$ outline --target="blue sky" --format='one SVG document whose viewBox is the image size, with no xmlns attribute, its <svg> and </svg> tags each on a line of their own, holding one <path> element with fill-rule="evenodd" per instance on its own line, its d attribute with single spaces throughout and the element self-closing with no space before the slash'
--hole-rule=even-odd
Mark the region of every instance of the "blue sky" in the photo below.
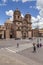
<svg viewBox="0 0 43 65">
<path fill-rule="evenodd" d="M 8 13 L 10 10 L 15 11 L 17 7 L 19 10 L 20 10 L 23 15 L 23 17 L 26 13 L 30 13 L 32 17 L 37 18 L 38 15 L 39 17 L 39 13 L 40 11 L 36 6 L 37 0 L 0 0 L 0 24 L 3 24 L 7 19 L 11 17 L 11 15 L 10 17 L 7 13 L 6 15 L 6 11 Z"/>
</svg>

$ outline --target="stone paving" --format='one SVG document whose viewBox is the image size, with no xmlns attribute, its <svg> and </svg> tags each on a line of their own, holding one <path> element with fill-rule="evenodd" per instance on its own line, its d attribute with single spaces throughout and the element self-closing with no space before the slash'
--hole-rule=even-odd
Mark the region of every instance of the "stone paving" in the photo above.
<svg viewBox="0 0 43 65">
<path fill-rule="evenodd" d="M 18 49 L 16 45 L 14 48 L 14 46 L 12 47 L 3 48 L 7 50 L 6 51 L 12 52 L 16 53 L 26 49 L 32 47 L 32 44 L 23 44 L 19 45 Z M 3 49 L 2 47 L 1 49 Z"/>
<path fill-rule="evenodd" d="M 3 65 L 43 65 L 39 63 L 30 59 L 30 58 L 25 57 L 22 55 L 15 53 L 11 53 L 4 50 L 2 50 L 2 53 L 0 50 L 0 61 L 1 59 L 0 64 Z"/>
<path fill-rule="evenodd" d="M 20 44 L 19 48 L 16 47 L 18 46 L 7 47 L 1 48 L 0 51 L 0 61 L 1 59 L 0 64 L 3 65 L 28 65 L 26 63 L 19 59 L 19 55 L 17 59 L 17 56 L 16 52 L 18 52 L 31 47 L 33 46 L 30 44 Z M 15 54 L 15 55 L 14 56 L 14 54 Z M 10 55 L 10 56 L 9 57 L 9 55 Z M 12 58 L 12 56 L 13 56 L 13 57 Z M 23 60 L 23 57 L 22 58 Z"/>
<path fill-rule="evenodd" d="M 7 40 L 5 41 L 4 40 L 0 42 L 0 65 L 43 65 L 43 47 L 42 48 L 37 49 L 37 52 L 35 53 L 32 52 L 33 51 L 32 44 L 33 41 L 32 40 L 29 41 L 29 40 L 21 40 L 21 41 L 16 41 L 12 39 L 12 40 Z M 20 44 L 19 48 L 17 48 L 17 42 L 19 42 Z M 14 41 L 15 41 L 15 42 Z M 15 44 L 14 44 L 15 43 Z"/>
<path fill-rule="evenodd" d="M 33 52 L 33 48 L 29 48 L 24 50 L 20 52 L 17 53 L 21 55 L 22 55 L 27 58 L 29 58 L 37 63 L 37 62 L 43 65 L 43 47 L 41 48 L 37 48 L 36 52 L 34 54 Z"/>
</svg>

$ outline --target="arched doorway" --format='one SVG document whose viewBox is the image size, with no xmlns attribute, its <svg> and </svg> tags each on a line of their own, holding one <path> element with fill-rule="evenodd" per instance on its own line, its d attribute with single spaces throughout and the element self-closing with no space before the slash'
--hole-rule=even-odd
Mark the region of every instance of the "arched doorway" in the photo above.
<svg viewBox="0 0 43 65">
<path fill-rule="evenodd" d="M 26 40 L 27 34 L 26 32 L 22 32 L 22 36 L 24 40 L 25 38 Z"/>
<path fill-rule="evenodd" d="M 2 39 L 2 34 L 0 34 L 0 39 Z"/>
</svg>

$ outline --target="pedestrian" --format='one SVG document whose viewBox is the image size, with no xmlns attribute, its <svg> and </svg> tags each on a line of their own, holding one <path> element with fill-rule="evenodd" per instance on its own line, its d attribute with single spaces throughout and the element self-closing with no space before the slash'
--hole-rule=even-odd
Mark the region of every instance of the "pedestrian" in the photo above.
<svg viewBox="0 0 43 65">
<path fill-rule="evenodd" d="M 37 44 L 33 43 L 33 52 L 36 52 L 36 45 Z"/>
<path fill-rule="evenodd" d="M 41 37 L 40 40 L 41 42 Z"/>
<path fill-rule="evenodd" d="M 42 47 L 42 44 L 40 42 L 40 47 Z"/>
<path fill-rule="evenodd" d="M 17 49 L 19 47 L 19 43 L 17 43 Z"/>
<path fill-rule="evenodd" d="M 40 46 L 39 42 L 37 45 L 37 48 L 41 47 Z"/>
</svg>

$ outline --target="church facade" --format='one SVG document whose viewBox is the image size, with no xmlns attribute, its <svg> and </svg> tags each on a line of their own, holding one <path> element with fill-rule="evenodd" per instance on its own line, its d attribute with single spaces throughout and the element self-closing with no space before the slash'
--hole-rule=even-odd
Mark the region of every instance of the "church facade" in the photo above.
<svg viewBox="0 0 43 65">
<path fill-rule="evenodd" d="M 13 21 L 9 21 L 11 20 L 9 19 L 3 24 L 5 25 L 0 25 L 0 38 L 4 38 L 7 39 L 12 38 L 19 39 L 23 38 L 24 39 L 28 38 L 32 38 L 32 29 L 31 16 L 30 14 L 26 14 L 23 18 L 21 15 L 21 12 L 17 9 L 16 9 L 13 14 Z"/>
<path fill-rule="evenodd" d="M 17 38 L 25 38 L 23 39 L 27 38 L 32 37 L 32 32 L 31 29 L 32 31 L 31 23 L 32 25 L 31 20 L 31 15 L 30 14 L 26 14 L 23 19 L 21 16 L 21 12 L 19 10 L 15 10 L 14 13 L 13 18 L 14 16 L 13 20 L 14 18 L 13 22 L 14 26 L 14 37 Z"/>
</svg>

